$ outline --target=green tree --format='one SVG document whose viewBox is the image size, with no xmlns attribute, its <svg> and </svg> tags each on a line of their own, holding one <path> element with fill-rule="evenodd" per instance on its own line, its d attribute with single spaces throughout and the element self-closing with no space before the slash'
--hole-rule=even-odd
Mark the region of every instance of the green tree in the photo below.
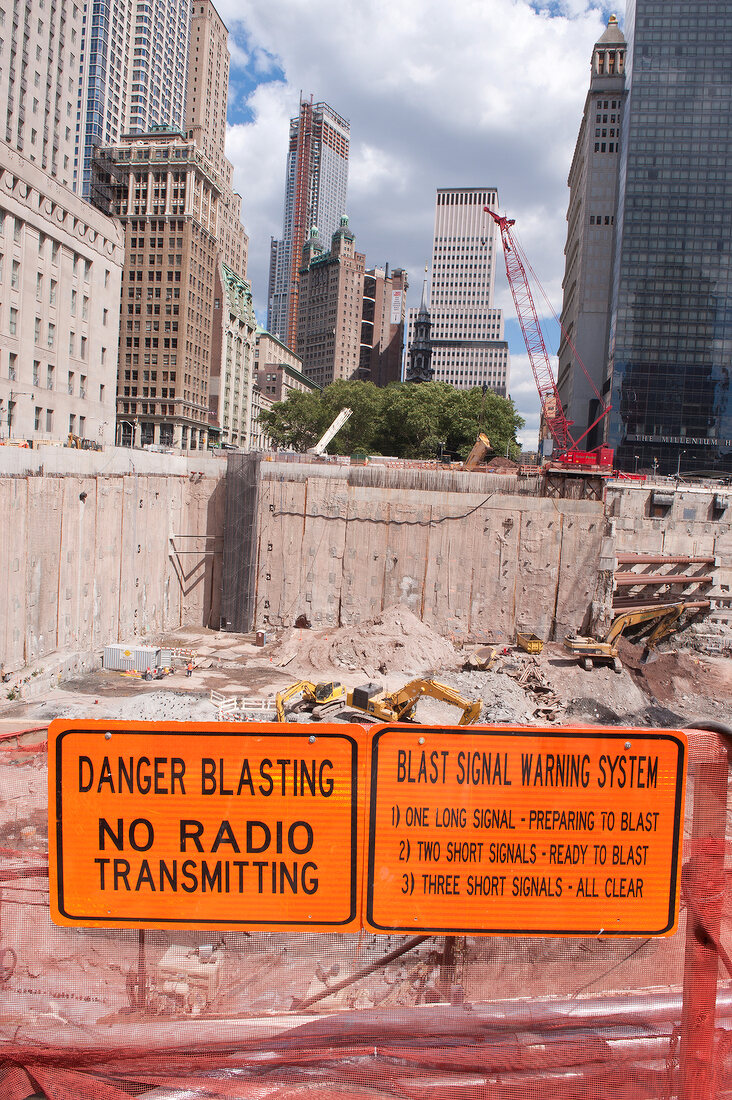
<svg viewBox="0 0 732 1100">
<path fill-rule="evenodd" d="M 524 423 L 511 401 L 477 387 L 470 390 L 458 390 L 445 383 L 393 383 L 382 389 L 363 381 L 337 381 L 320 392 L 291 392 L 287 399 L 261 414 L 262 424 L 276 445 L 303 451 L 315 444 L 342 408 L 350 407 L 354 414 L 334 438 L 330 450 L 346 454 L 359 452 L 409 458 L 433 458 L 443 453 L 465 459 L 481 430 L 489 437 L 493 449 L 500 454 L 519 454 L 515 436 Z"/>
</svg>

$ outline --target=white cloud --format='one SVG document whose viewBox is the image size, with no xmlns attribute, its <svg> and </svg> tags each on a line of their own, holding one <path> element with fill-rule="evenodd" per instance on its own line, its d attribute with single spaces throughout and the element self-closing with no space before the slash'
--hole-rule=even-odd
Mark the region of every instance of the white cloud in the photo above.
<svg viewBox="0 0 732 1100">
<path fill-rule="evenodd" d="M 327 102 L 350 121 L 352 143 L 348 211 L 357 246 L 372 264 L 387 261 L 411 272 L 410 304 L 418 302 L 425 259 L 430 256 L 435 192 L 439 186 L 496 186 L 502 210 L 517 220 L 516 230 L 556 312 L 560 312 L 568 173 L 588 85 L 591 48 L 605 27 L 599 4 L 576 0 L 551 5 L 560 15 L 538 10 L 525 0 L 373 0 L 225 0 L 218 6 L 234 37 L 247 42 L 249 52 L 280 68 L 285 80 L 260 85 L 247 101 L 253 122 L 229 127 L 227 151 L 236 168 L 235 180 L 243 198 L 243 218 L 250 236 L 250 273 L 260 320 L 265 320 L 270 237 L 281 232 L 289 116 L 296 114 L 299 92 Z M 529 371 L 527 390 L 511 388 L 523 415 L 530 417 L 533 382 Z M 514 306 L 499 272 L 496 303 L 512 318 Z M 523 347 L 512 338 L 514 379 Z"/>
</svg>

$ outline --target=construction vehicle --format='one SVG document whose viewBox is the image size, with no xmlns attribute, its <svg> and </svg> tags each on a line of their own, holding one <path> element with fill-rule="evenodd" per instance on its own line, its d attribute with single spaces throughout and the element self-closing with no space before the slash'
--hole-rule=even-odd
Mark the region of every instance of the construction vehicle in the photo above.
<svg viewBox="0 0 732 1100">
<path fill-rule="evenodd" d="M 516 220 L 500 216 L 488 207 L 483 207 L 499 228 L 502 241 L 506 273 L 536 384 L 541 404 L 542 420 L 549 432 L 552 440 L 551 461 L 553 468 L 568 473 L 590 472 L 606 477 L 612 476 L 614 452 L 610 447 L 601 446 L 589 451 L 580 448 L 581 441 L 611 412 L 611 407 L 602 397 L 574 348 L 575 357 L 583 369 L 597 401 L 598 415 L 581 436 L 575 440 L 570 431 L 572 422 L 568 420 L 563 408 L 547 352 L 527 274 L 527 269 L 539 283 L 527 258 L 510 230 Z"/>
<path fill-rule="evenodd" d="M 614 619 L 604 640 L 599 640 L 581 635 L 566 635 L 564 642 L 565 649 L 580 660 L 583 668 L 590 671 L 595 663 L 609 663 L 617 673 L 623 670 L 618 655 L 618 641 L 627 628 L 642 624 L 651 624 L 651 631 L 645 638 L 646 651 L 650 650 L 664 637 L 670 634 L 675 630 L 681 617 L 690 606 L 684 601 L 671 604 L 661 605 L 653 605 L 624 612 Z"/>
<path fill-rule="evenodd" d="M 324 454 L 328 445 L 340 429 L 352 415 L 352 409 L 345 408 L 340 411 L 326 431 L 314 446 L 308 449 L 308 454 L 319 455 Z"/>
<path fill-rule="evenodd" d="M 278 722 L 285 722 L 287 718 L 286 704 L 298 694 L 301 698 L 290 711 L 308 711 L 313 712 L 317 709 L 319 718 L 323 716 L 322 708 L 331 708 L 336 709 L 347 702 L 347 691 L 345 686 L 338 682 L 326 682 L 314 683 L 305 680 L 301 680 L 294 683 L 282 692 L 276 694 L 276 713 Z"/>
<path fill-rule="evenodd" d="M 417 704 L 422 697 L 426 696 L 452 704 L 463 711 L 457 725 L 470 725 L 477 721 L 482 708 L 482 700 L 468 700 L 446 685 L 430 679 L 416 679 L 409 682 L 395 692 L 385 692 L 380 685 L 371 683 L 348 692 L 347 706 L 371 715 L 374 721 L 414 721 L 414 713 Z"/>
</svg>

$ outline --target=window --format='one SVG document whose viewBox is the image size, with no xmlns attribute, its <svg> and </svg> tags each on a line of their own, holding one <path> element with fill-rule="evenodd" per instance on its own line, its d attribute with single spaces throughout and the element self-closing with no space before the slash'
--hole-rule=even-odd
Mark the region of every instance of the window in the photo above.
<svg viewBox="0 0 732 1100">
<path fill-rule="evenodd" d="M 69 417 L 69 434 L 75 434 L 76 426 L 76 415 L 72 413 Z"/>
<path fill-rule="evenodd" d="M 87 321 L 88 317 L 88 311 L 89 299 L 87 296 L 83 296 L 82 303 L 82 319 Z"/>
<path fill-rule="evenodd" d="M 50 363 L 47 367 L 47 390 L 54 390 L 54 367 Z"/>
<path fill-rule="evenodd" d="M 40 361 L 34 359 L 33 364 L 33 386 L 35 387 L 40 386 Z"/>
<path fill-rule="evenodd" d="M 49 322 L 48 327 L 48 333 L 47 346 L 52 349 L 55 345 L 55 325 Z"/>
<path fill-rule="evenodd" d="M 84 438 L 85 434 L 85 416 L 79 416 L 79 433 L 78 433 L 81 438 Z"/>
<path fill-rule="evenodd" d="M 100 383 L 99 390 L 99 399 L 100 403 L 103 403 L 105 399 L 105 385 Z"/>
<path fill-rule="evenodd" d="M 40 301 L 42 300 L 43 286 L 43 276 L 41 273 L 37 273 L 36 290 L 36 299 Z"/>
<path fill-rule="evenodd" d="M 10 308 L 9 329 L 10 335 L 17 335 L 17 324 L 18 312 L 17 308 L 11 307 Z"/>
<path fill-rule="evenodd" d="M 51 306 L 55 306 L 57 298 L 57 280 L 51 278 L 50 285 L 50 292 L 49 301 Z"/>
<path fill-rule="evenodd" d="M 82 399 L 86 397 L 86 389 L 87 375 L 81 375 L 80 378 L 79 395 Z"/>
<path fill-rule="evenodd" d="M 73 289 L 71 291 L 71 315 L 76 317 L 77 299 L 77 291 Z"/>
<path fill-rule="evenodd" d="M 18 289 L 20 280 L 20 263 L 17 259 L 12 261 L 11 280 L 11 288 Z"/>
<path fill-rule="evenodd" d="M 75 333 L 70 331 L 69 338 L 69 356 L 75 356 Z"/>
<path fill-rule="evenodd" d="M 73 396 L 74 392 L 75 377 L 74 372 L 69 372 L 68 377 L 67 390 L 68 394 Z"/>
<path fill-rule="evenodd" d="M 11 381 L 17 381 L 17 354 L 13 352 L 10 352 L 8 358 L 8 379 Z"/>
<path fill-rule="evenodd" d="M 81 337 L 80 358 L 82 359 L 86 359 L 87 353 L 87 337 L 83 336 Z"/>
<path fill-rule="evenodd" d="M 40 428 L 41 418 L 42 409 L 39 407 L 35 407 L 34 414 L 34 430 L 39 432 Z"/>
<path fill-rule="evenodd" d="M 53 409 L 46 409 L 46 432 L 51 432 L 53 429 Z"/>
</svg>

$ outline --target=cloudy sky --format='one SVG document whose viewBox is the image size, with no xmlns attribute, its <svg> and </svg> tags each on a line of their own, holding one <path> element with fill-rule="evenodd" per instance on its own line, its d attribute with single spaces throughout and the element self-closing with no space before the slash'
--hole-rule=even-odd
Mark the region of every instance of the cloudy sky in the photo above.
<svg viewBox="0 0 732 1100">
<path fill-rule="evenodd" d="M 265 323 L 270 236 L 281 236 L 289 118 L 297 113 L 299 94 L 327 102 L 351 123 L 348 212 L 358 249 L 366 253 L 367 265 L 403 266 L 410 274 L 409 304 L 418 304 L 424 267 L 431 255 L 435 190 L 439 187 L 482 186 L 497 188 L 502 212 L 516 219 L 516 231 L 556 313 L 560 310 L 568 190 L 566 181 L 588 85 L 591 51 L 613 9 L 593 0 L 552 0 L 544 4 L 521 0 L 281 0 L 217 0 L 217 7 L 229 28 L 232 54 L 227 152 L 235 167 L 235 184 L 243 199 L 243 220 L 250 237 L 249 270 L 259 322 Z M 526 447 L 536 447 L 538 399 L 502 268 L 498 274 L 496 304 L 503 309 L 512 355 L 511 395 L 527 423 L 520 437 Z M 545 329 L 550 351 L 557 350 L 557 329 L 549 315 Z M 537 298 L 542 318 L 550 310 Z"/>
</svg>

